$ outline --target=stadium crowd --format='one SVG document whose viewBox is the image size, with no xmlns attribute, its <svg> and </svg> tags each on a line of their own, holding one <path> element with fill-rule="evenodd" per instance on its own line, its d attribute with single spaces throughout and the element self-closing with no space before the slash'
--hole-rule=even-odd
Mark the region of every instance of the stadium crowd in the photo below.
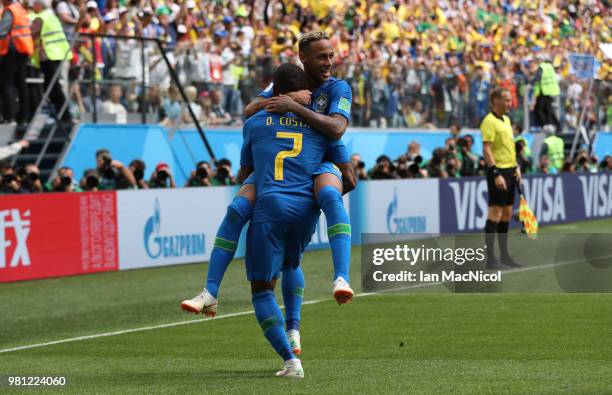
<svg viewBox="0 0 612 395">
<path fill-rule="evenodd" d="M 296 42 L 302 32 L 321 28 L 329 34 L 337 53 L 335 76 L 346 79 L 353 88 L 352 125 L 386 127 L 447 127 L 455 123 L 475 128 L 488 110 L 488 93 L 495 86 L 505 86 L 511 91 L 513 100 L 511 115 L 514 123 L 522 123 L 525 108 L 534 109 L 535 100 L 528 84 L 534 85 L 539 64 L 547 60 L 552 64 L 561 84 L 561 91 L 554 103 L 561 127 L 575 130 L 587 84 L 570 75 L 569 53 L 575 52 L 595 55 L 599 63 L 598 81 L 586 104 L 586 119 L 589 126 L 612 124 L 611 88 L 612 62 L 604 57 L 598 45 L 610 42 L 611 10 L 607 0 L 507 1 L 439 1 L 307 0 L 198 1 L 194 0 L 29 0 L 23 5 L 31 11 L 36 2 L 57 14 L 68 40 L 72 40 L 77 32 L 155 38 L 164 42 L 164 51 L 187 92 L 188 103 L 184 103 L 155 44 L 147 42 L 142 53 L 139 41 L 115 39 L 111 37 L 91 39 L 83 36 L 74 45 L 69 76 L 70 111 L 74 118 L 93 110 L 123 119 L 127 113 L 145 111 L 162 124 L 173 125 L 192 122 L 187 105 L 204 125 L 240 124 L 243 107 L 268 84 L 275 66 L 286 61 L 298 62 Z M 4 122 L 15 121 L 15 111 L 3 111 Z M 16 99 L 9 89 L 2 89 L 4 102 Z M 33 114 L 31 104 L 18 122 Z M 94 89 L 89 82 L 93 76 L 101 83 Z M 15 0 L 4 0 L 5 7 Z"/>
</svg>

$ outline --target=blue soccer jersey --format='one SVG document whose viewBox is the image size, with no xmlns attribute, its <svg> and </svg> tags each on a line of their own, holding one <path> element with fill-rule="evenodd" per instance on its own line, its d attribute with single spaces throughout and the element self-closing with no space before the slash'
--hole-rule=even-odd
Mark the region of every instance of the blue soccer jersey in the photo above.
<svg viewBox="0 0 612 395">
<path fill-rule="evenodd" d="M 313 91 L 312 92 L 310 108 L 314 111 L 326 115 L 339 114 L 346 118 L 350 123 L 350 117 L 352 101 L 352 91 L 350 85 L 345 81 L 331 77 Z M 349 154 L 341 140 L 339 145 L 337 145 L 326 154 L 325 160 L 338 164 L 350 162 Z M 271 84 L 257 96 L 267 98 L 273 97 L 273 84 Z"/>
<path fill-rule="evenodd" d="M 310 223 L 313 216 L 319 216 L 319 209 L 313 197 L 313 175 L 319 166 L 326 152 L 339 144 L 315 131 L 293 114 L 277 114 L 261 111 L 247 120 L 243 128 L 244 138 L 241 155 L 241 166 L 254 167 L 257 198 L 251 223 L 271 221 L 279 221 L 291 223 Z"/>
</svg>

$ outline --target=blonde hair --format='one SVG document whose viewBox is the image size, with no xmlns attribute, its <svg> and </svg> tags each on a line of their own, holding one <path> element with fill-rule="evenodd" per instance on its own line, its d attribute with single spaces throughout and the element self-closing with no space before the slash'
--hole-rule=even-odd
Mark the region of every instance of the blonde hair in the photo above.
<svg viewBox="0 0 612 395">
<path fill-rule="evenodd" d="M 306 33 L 301 36 L 298 41 L 298 48 L 301 53 L 313 42 L 324 40 L 328 40 L 329 36 L 323 31 L 313 31 Z"/>
</svg>

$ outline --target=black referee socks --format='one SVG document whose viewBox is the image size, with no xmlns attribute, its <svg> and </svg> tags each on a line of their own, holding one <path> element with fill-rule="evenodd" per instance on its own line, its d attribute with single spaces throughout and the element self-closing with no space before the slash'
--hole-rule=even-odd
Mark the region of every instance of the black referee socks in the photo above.
<svg viewBox="0 0 612 395">
<path fill-rule="evenodd" d="M 500 221 L 497 226 L 498 238 L 499 245 L 500 251 L 500 256 L 503 260 L 509 257 L 508 246 L 508 236 L 509 222 L 504 221 Z"/>
<path fill-rule="evenodd" d="M 487 219 L 485 226 L 485 241 L 487 248 L 487 258 L 490 262 L 495 256 L 494 252 L 495 238 L 495 234 L 499 227 L 499 223 Z"/>
</svg>

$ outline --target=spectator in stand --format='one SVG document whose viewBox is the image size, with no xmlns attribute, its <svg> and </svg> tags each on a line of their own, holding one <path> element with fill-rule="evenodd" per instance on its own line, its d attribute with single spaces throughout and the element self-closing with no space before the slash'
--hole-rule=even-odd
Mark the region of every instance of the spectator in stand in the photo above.
<svg viewBox="0 0 612 395">
<path fill-rule="evenodd" d="M 96 159 L 98 183 L 96 186 L 98 190 L 132 189 L 136 188 L 136 181 L 131 171 L 118 160 L 113 160 L 110 151 L 105 149 L 101 149 L 96 152 Z M 90 188 L 93 184 L 89 183 L 86 187 Z M 89 174 L 85 174 L 85 178 L 89 176 Z"/>
<path fill-rule="evenodd" d="M 86 13 L 86 3 L 83 1 L 77 2 L 77 0 L 62 0 L 57 3 L 55 11 L 61 22 L 65 35 L 69 42 L 72 42 L 74 35 L 78 28 L 81 21 L 82 21 L 81 16 Z"/>
<path fill-rule="evenodd" d="M 147 189 L 149 188 L 148 184 L 144 180 L 146 166 L 145 162 L 139 159 L 133 159 L 129 165 L 129 169 L 132 173 L 136 182 L 137 189 Z"/>
<path fill-rule="evenodd" d="M 179 89 L 175 85 L 171 85 L 168 89 L 168 97 L 165 97 L 162 101 L 163 115 L 161 118 L 161 124 L 165 126 L 174 126 L 178 125 L 181 119 L 182 108 Z"/>
<path fill-rule="evenodd" d="M 192 171 L 190 177 L 187 181 L 184 187 L 208 187 L 212 185 L 211 176 L 212 170 L 208 162 L 204 161 L 199 161 L 196 166 L 196 170 Z"/>
<path fill-rule="evenodd" d="M 50 192 L 81 192 L 82 190 L 79 185 L 74 178 L 73 170 L 69 167 L 64 166 L 59 168 L 55 177 L 51 181 L 47 182 L 44 186 L 45 191 Z"/>
<path fill-rule="evenodd" d="M 102 104 L 102 109 L 105 114 L 116 115 L 118 120 L 127 118 L 127 110 L 122 102 L 123 90 L 122 86 L 118 84 L 115 84 L 110 87 L 109 99 Z"/>
<path fill-rule="evenodd" d="M 162 162 L 157 165 L 154 172 L 151 176 L 149 183 L 149 188 L 155 189 L 156 188 L 176 188 L 176 185 L 169 167 L 167 164 Z"/>
<path fill-rule="evenodd" d="M 188 105 L 191 109 L 194 115 L 197 120 L 201 119 L 202 115 L 202 107 L 198 104 L 197 99 L 197 88 L 194 86 L 189 86 L 185 88 L 185 93 L 189 101 Z M 182 115 L 182 123 L 187 124 L 194 123 L 193 119 L 187 107 L 188 106 L 183 106 Z"/>
<path fill-rule="evenodd" d="M 213 90 L 211 93 L 211 118 L 209 124 L 214 125 L 229 125 L 232 121 L 231 115 L 225 111 L 223 106 L 221 92 L 218 90 Z"/>
</svg>

